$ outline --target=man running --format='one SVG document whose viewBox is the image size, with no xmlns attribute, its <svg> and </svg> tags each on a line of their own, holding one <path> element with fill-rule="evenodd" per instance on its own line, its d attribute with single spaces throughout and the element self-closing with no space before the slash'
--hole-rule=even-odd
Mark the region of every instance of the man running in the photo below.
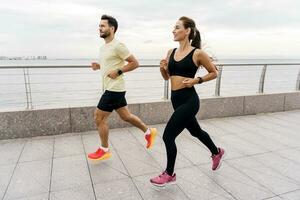
<svg viewBox="0 0 300 200">
<path fill-rule="evenodd" d="M 111 16 L 102 15 L 99 27 L 100 37 L 104 39 L 105 43 L 100 50 L 100 63 L 92 63 L 92 70 L 101 70 L 104 90 L 105 90 L 94 113 L 94 117 L 98 130 L 101 141 L 101 146 L 95 152 L 88 154 L 88 158 L 92 160 L 102 160 L 110 158 L 111 154 L 108 145 L 108 138 L 109 128 L 107 122 L 107 120 L 112 111 L 115 110 L 123 120 L 140 129 L 145 134 L 146 146 L 147 148 L 151 148 L 154 142 L 157 132 L 156 128 L 149 128 L 136 116 L 131 113 L 128 109 L 125 94 L 126 93 L 125 86 L 124 74 L 135 69 L 139 66 L 138 62 L 134 56 L 132 55 L 124 44 L 115 39 L 115 34 L 118 28 L 118 23 L 116 19 Z M 126 60 L 127 64 L 124 64 Z"/>
</svg>

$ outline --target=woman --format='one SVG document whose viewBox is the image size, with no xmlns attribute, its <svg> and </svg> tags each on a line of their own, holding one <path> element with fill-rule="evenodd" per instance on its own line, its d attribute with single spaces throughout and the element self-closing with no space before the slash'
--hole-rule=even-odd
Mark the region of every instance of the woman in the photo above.
<svg viewBox="0 0 300 200">
<path fill-rule="evenodd" d="M 163 186 L 169 183 L 176 181 L 176 175 L 174 172 L 174 168 L 177 152 L 175 141 L 176 137 L 186 128 L 191 134 L 193 136 L 199 139 L 212 153 L 212 170 L 215 170 L 219 168 L 224 154 L 224 149 L 216 147 L 207 132 L 201 129 L 195 116 L 199 109 L 199 98 L 195 90 L 194 85 L 209 81 L 217 77 L 217 70 L 210 58 L 205 52 L 201 50 L 201 40 L 199 31 L 197 29 L 193 20 L 187 17 L 181 17 L 177 22 L 173 30 L 174 40 L 179 42 L 179 48 L 172 49 L 168 51 L 166 59 L 161 60 L 160 65 L 160 70 L 162 75 L 165 80 L 171 79 L 171 100 L 174 111 L 165 128 L 163 138 L 166 147 L 167 157 L 167 166 L 165 171 L 160 175 L 151 179 L 150 182 L 154 185 L 159 186 Z M 205 76 L 194 78 L 199 66 L 203 66 L 208 72 Z"/>
</svg>

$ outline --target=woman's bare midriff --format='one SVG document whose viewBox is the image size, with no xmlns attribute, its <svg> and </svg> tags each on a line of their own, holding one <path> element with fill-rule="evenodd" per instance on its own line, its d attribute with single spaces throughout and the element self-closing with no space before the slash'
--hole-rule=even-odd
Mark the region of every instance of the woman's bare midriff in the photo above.
<svg viewBox="0 0 300 200">
<path fill-rule="evenodd" d="M 184 79 L 188 78 L 187 77 L 179 76 L 172 76 L 170 77 L 171 83 L 171 90 L 176 91 L 174 90 L 178 90 L 186 87 L 185 86 L 183 83 L 182 83 Z"/>
</svg>

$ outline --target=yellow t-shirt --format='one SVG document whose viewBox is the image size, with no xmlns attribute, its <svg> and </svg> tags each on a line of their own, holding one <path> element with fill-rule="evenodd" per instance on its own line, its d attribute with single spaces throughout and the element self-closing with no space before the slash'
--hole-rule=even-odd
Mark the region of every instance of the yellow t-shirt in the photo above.
<svg viewBox="0 0 300 200">
<path fill-rule="evenodd" d="M 100 49 L 100 62 L 101 70 L 103 85 L 103 89 L 105 90 L 121 92 L 125 91 L 125 85 L 124 74 L 120 75 L 116 79 L 112 79 L 107 76 L 108 74 L 111 70 L 115 70 L 119 68 L 122 68 L 125 64 L 125 59 L 127 59 L 131 54 L 128 49 L 124 44 L 120 42 L 115 39 L 112 40 L 112 41 L 108 43 L 103 45 Z"/>
</svg>

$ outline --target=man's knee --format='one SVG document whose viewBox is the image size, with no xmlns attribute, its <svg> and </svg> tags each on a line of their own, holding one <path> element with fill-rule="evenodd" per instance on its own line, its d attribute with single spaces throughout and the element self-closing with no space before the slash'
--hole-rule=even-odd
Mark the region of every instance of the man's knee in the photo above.
<svg viewBox="0 0 300 200">
<path fill-rule="evenodd" d="M 106 123 L 106 119 L 105 116 L 100 112 L 102 111 L 96 110 L 95 109 L 94 116 L 94 120 L 97 126 L 100 126 L 105 124 Z"/>
</svg>

